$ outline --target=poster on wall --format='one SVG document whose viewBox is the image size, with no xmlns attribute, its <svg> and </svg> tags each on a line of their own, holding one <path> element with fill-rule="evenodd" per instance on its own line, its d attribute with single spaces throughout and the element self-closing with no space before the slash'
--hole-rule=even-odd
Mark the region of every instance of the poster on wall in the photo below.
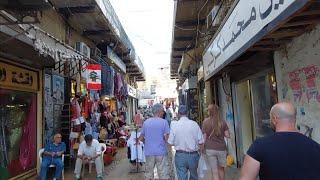
<svg viewBox="0 0 320 180">
<path fill-rule="evenodd" d="M 52 78 L 52 86 L 53 96 L 52 94 L 54 104 L 64 104 L 64 78 L 60 76 L 56 75 L 53 75 Z"/>
<path fill-rule="evenodd" d="M 45 143 L 46 143 L 50 142 L 50 138 L 53 132 L 53 104 L 52 91 L 51 78 L 52 76 L 48 74 L 45 74 L 44 94 L 44 115 L 45 123 L 44 127 L 45 131 L 44 130 L 45 136 Z"/>
<path fill-rule="evenodd" d="M 94 90 L 100 90 L 101 88 L 101 65 L 97 64 L 89 64 L 86 66 L 87 72 L 87 89 Z"/>
</svg>

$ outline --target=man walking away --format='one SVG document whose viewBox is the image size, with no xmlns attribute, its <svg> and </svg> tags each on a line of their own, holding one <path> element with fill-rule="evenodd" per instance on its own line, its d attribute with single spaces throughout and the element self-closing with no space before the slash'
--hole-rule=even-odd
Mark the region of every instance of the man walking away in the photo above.
<svg viewBox="0 0 320 180">
<path fill-rule="evenodd" d="M 197 180 L 198 178 L 197 169 L 200 156 L 198 151 L 202 148 L 204 141 L 203 135 L 201 130 L 198 124 L 194 121 L 187 118 L 187 109 L 185 105 L 180 105 L 178 111 L 180 118 L 171 129 L 168 141 L 169 144 L 174 146 L 176 151 L 175 158 L 175 164 L 178 177 L 179 180 L 187 180 L 188 170 L 190 173 L 190 180 Z"/>
<path fill-rule="evenodd" d="M 170 126 L 173 115 L 170 109 L 170 106 L 166 106 L 166 113 L 164 114 L 166 114 L 165 118 L 167 121 L 169 125 Z"/>
<path fill-rule="evenodd" d="M 247 152 L 241 172 L 240 180 L 255 180 L 259 172 L 260 180 L 272 180 L 276 179 L 287 180 L 300 180 L 304 179 L 312 180 L 319 179 L 319 175 L 320 149 L 320 145 L 297 131 L 295 127 L 296 121 L 296 110 L 292 104 L 283 102 L 284 103 L 279 103 L 273 106 L 270 112 L 271 126 L 276 131 L 274 135 L 258 139 L 253 143 Z"/>
<path fill-rule="evenodd" d="M 145 145 L 146 165 L 146 171 L 145 175 L 147 180 L 154 179 L 154 167 L 157 166 L 158 174 L 160 179 L 170 179 L 169 172 L 169 165 L 167 155 L 167 146 L 166 141 L 169 135 L 169 126 L 166 120 L 162 119 L 163 114 L 164 110 L 162 104 L 155 104 L 152 108 L 152 110 L 154 117 L 147 119 L 143 124 L 140 137 L 139 138 L 140 142 L 144 140 Z"/>
</svg>

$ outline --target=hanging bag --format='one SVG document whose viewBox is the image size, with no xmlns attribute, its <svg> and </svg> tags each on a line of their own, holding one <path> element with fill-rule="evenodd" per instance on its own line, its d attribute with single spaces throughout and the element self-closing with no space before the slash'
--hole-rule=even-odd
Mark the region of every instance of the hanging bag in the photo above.
<svg viewBox="0 0 320 180">
<path fill-rule="evenodd" d="M 205 160 L 204 155 L 201 154 L 198 165 L 198 169 L 197 169 L 199 177 L 202 178 L 204 178 L 205 175 L 207 170 L 208 170 L 208 168 Z"/>
</svg>

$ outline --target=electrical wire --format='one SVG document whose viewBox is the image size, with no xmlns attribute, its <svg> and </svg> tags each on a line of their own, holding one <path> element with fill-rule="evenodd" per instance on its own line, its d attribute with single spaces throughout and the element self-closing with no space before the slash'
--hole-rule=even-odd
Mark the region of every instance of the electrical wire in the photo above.
<svg viewBox="0 0 320 180">
<path fill-rule="evenodd" d="M 198 34 L 199 29 L 200 19 L 200 14 L 203 9 L 207 4 L 209 0 L 206 0 L 206 1 L 201 8 L 198 13 L 198 18 L 197 27 L 197 31 L 196 40 L 195 47 L 197 47 L 198 41 L 198 36 L 199 32 Z"/>
</svg>

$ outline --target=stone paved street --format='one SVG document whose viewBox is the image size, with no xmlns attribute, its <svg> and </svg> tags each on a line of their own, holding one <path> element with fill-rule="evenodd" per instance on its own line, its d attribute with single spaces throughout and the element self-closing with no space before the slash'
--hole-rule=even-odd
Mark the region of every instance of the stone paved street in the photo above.
<svg viewBox="0 0 320 180">
<path fill-rule="evenodd" d="M 119 180 L 140 180 L 144 179 L 144 176 L 142 172 L 140 173 L 130 173 L 130 171 L 134 169 L 129 163 L 127 158 L 126 149 L 124 148 L 125 149 L 120 149 L 115 158 L 115 161 L 111 164 L 109 166 L 105 167 L 105 170 L 106 174 L 104 179 Z M 226 180 L 233 180 L 237 179 L 238 173 L 238 169 L 230 168 L 228 168 L 226 174 Z M 65 180 L 72 180 L 73 178 L 73 169 L 69 168 L 71 169 L 66 169 L 65 176 Z M 95 176 L 95 172 L 94 167 L 92 173 L 93 174 L 86 174 L 84 180 L 91 180 L 96 178 Z M 210 180 L 212 179 L 209 172 L 208 171 L 204 179 L 202 180 Z M 174 178 L 174 170 L 172 166 L 171 167 L 172 172 L 171 174 L 173 180 Z M 157 174 L 155 169 L 155 177 L 157 177 Z M 173 165 L 173 162 L 169 164 Z M 168 158 L 171 159 L 171 157 Z"/>
</svg>

